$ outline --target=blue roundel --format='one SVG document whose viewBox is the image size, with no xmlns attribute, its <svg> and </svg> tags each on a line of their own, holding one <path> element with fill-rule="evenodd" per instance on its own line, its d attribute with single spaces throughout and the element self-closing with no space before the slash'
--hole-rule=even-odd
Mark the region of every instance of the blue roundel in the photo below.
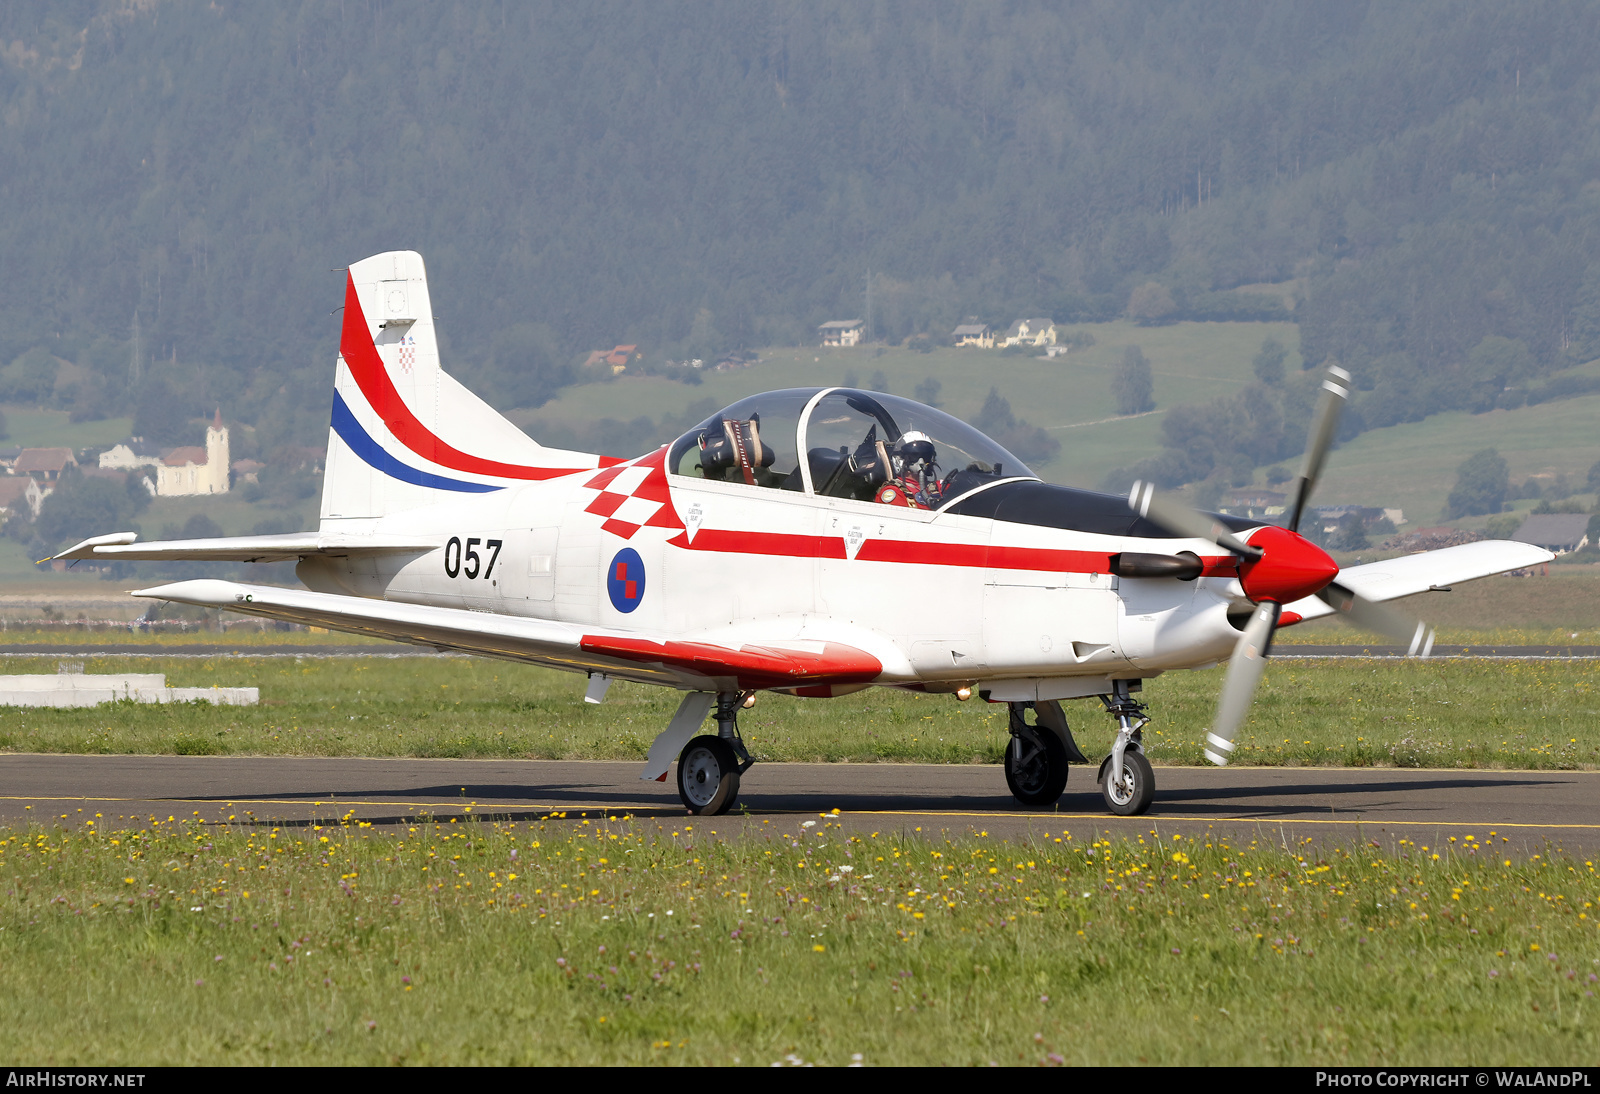
<svg viewBox="0 0 1600 1094">
<path fill-rule="evenodd" d="M 607 574 L 607 589 L 612 604 L 619 612 L 630 613 L 638 607 L 645 592 L 646 578 L 644 565 L 638 553 L 630 548 L 624 548 L 615 555 L 610 564 Z"/>
</svg>

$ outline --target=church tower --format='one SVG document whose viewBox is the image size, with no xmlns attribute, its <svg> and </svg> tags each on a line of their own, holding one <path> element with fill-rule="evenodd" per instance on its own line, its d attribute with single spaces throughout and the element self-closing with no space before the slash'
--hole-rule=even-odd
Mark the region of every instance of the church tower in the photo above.
<svg viewBox="0 0 1600 1094">
<path fill-rule="evenodd" d="M 223 424 L 218 406 L 212 424 L 208 426 L 206 434 L 206 446 L 207 460 L 204 472 L 204 481 L 198 493 L 225 493 L 229 491 L 230 468 L 229 432 Z"/>
</svg>

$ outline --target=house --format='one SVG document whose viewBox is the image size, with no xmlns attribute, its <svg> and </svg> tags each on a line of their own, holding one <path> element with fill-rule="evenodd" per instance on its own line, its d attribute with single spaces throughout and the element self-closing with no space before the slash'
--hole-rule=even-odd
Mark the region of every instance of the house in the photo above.
<svg viewBox="0 0 1600 1094">
<path fill-rule="evenodd" d="M 864 321 L 858 319 L 846 321 L 830 321 L 821 325 L 818 329 L 822 345 L 826 347 L 848 347 L 858 345 L 864 336 Z"/>
<path fill-rule="evenodd" d="M 219 408 L 213 422 L 207 429 L 205 447 L 185 446 L 170 450 L 157 468 L 156 491 L 158 496 L 195 496 L 227 493 L 230 485 L 229 432 L 222 422 Z"/>
<path fill-rule="evenodd" d="M 1511 537 L 1512 541 L 1523 542 L 1538 546 L 1558 555 L 1581 550 L 1589 544 L 1588 527 L 1590 515 L 1581 514 L 1531 514 Z"/>
<path fill-rule="evenodd" d="M 1017 319 L 1009 329 L 1002 343 L 1004 347 L 1019 345 L 1040 347 L 1053 346 L 1056 342 L 1056 329 L 1053 320 L 1047 318 Z"/>
<path fill-rule="evenodd" d="M 42 489 L 37 480 L 28 476 L 0 477 L 0 513 L 9 516 L 22 511 L 25 507 L 31 519 L 36 519 L 39 514 L 42 501 L 51 491 Z"/>
<path fill-rule="evenodd" d="M 236 461 L 232 464 L 234 480 L 243 483 L 259 483 L 259 473 L 266 465 L 259 461 L 247 458 Z"/>
<path fill-rule="evenodd" d="M 972 323 L 960 325 L 953 331 L 951 336 L 955 346 L 962 347 L 970 346 L 979 348 L 992 349 L 994 345 L 994 335 L 992 330 L 988 325 Z"/>
<path fill-rule="evenodd" d="M 1252 519 L 1268 519 L 1280 516 L 1285 512 L 1286 495 L 1280 492 L 1264 489 L 1249 489 L 1235 492 L 1222 498 L 1223 507 L 1220 511 L 1226 515 L 1243 516 Z"/>
<path fill-rule="evenodd" d="M 143 467 L 159 467 L 163 461 L 158 447 L 145 444 L 142 438 L 131 438 L 101 453 L 98 458 L 98 465 L 101 469 L 131 471 Z"/>
<path fill-rule="evenodd" d="M 584 367 L 607 367 L 615 374 L 623 372 L 629 364 L 637 362 L 640 358 L 637 344 L 619 345 L 609 350 L 592 350 L 584 362 Z"/>
<path fill-rule="evenodd" d="M 27 475 L 43 482 L 56 482 L 67 466 L 76 466 L 77 462 L 72 449 L 64 447 L 46 448 L 24 448 L 13 465 L 13 473 L 17 475 Z"/>
<path fill-rule="evenodd" d="M 1402 510 L 1346 504 L 1348 505 L 1320 506 L 1310 507 L 1309 512 L 1313 518 L 1317 519 L 1326 533 L 1333 533 L 1345 518 L 1353 513 L 1357 514 L 1364 526 L 1371 526 L 1385 519 L 1389 519 L 1393 524 L 1404 523 Z M 1401 517 L 1398 522 L 1393 519 L 1397 516 Z"/>
</svg>

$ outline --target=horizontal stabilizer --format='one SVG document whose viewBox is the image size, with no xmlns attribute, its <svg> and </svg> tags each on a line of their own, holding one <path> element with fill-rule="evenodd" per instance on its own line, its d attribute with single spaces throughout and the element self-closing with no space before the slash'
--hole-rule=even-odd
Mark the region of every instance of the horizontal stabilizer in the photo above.
<svg viewBox="0 0 1600 1094">
<path fill-rule="evenodd" d="M 1369 601 L 1384 602 L 1448 587 L 1452 585 L 1547 563 L 1555 556 L 1541 547 L 1519 542 L 1490 540 L 1475 542 L 1343 569 L 1336 578 L 1340 584 Z M 1285 614 L 1294 613 L 1304 621 L 1334 614 L 1334 609 L 1318 597 L 1312 596 L 1288 605 Z"/>
<path fill-rule="evenodd" d="M 71 560 L 277 562 L 318 555 L 343 557 L 430 551 L 438 547 L 438 543 L 416 538 L 379 535 L 357 535 L 334 533 L 304 532 L 273 535 L 137 542 L 137 533 L 123 532 L 88 539 L 52 557 Z"/>
</svg>

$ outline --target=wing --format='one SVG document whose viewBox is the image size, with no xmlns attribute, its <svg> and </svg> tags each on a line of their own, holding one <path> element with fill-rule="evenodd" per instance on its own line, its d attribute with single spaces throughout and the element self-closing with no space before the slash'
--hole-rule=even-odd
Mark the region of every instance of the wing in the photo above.
<svg viewBox="0 0 1600 1094">
<path fill-rule="evenodd" d="M 332 533 L 307 532 L 272 535 L 165 541 L 137 542 L 137 533 L 121 532 L 90 538 L 56 555 L 54 559 L 83 560 L 277 562 L 313 555 L 348 556 L 431 551 L 440 546 L 437 542 L 383 535 L 362 536 Z"/>
<path fill-rule="evenodd" d="M 203 578 L 136 591 L 135 596 L 179 602 L 446 649 L 693 690 L 751 690 L 775 688 L 816 688 L 868 683 L 883 674 L 883 662 L 872 654 L 846 642 L 775 635 L 764 641 L 733 643 L 671 639 L 634 631 L 619 631 L 478 611 L 401 603 Z"/>
<path fill-rule="evenodd" d="M 1555 558 L 1550 552 L 1530 544 L 1507 541 L 1480 541 L 1344 569 L 1339 572 L 1338 582 L 1369 601 L 1383 602 L 1439 589 L 1447 589 L 1451 585 L 1546 563 Z M 1335 610 L 1320 598 L 1309 597 L 1286 606 L 1285 617 L 1292 613 L 1299 617 L 1295 622 L 1331 615 Z"/>
</svg>

